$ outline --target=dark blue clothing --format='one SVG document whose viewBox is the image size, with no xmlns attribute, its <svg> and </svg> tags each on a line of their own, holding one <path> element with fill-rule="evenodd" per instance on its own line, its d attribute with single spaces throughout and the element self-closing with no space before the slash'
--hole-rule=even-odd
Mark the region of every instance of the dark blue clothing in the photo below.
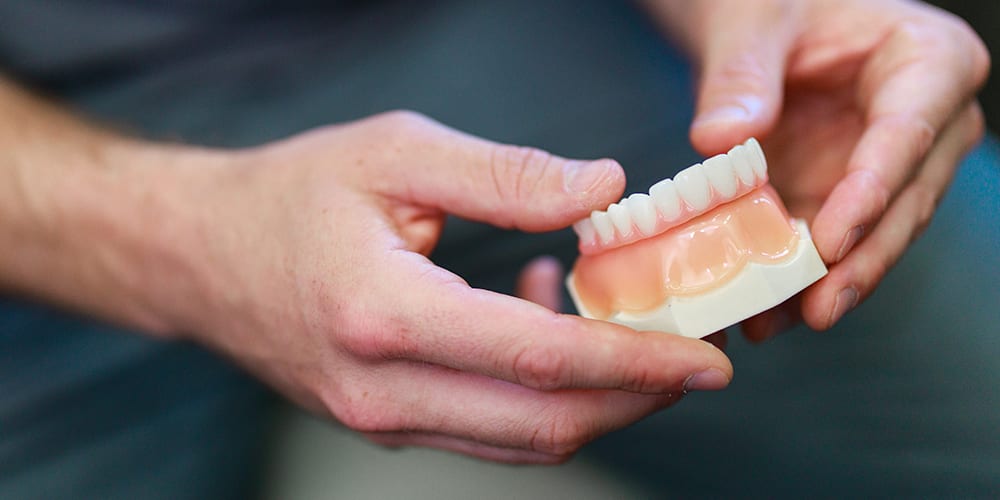
<svg viewBox="0 0 1000 500">
<path fill-rule="evenodd" d="M 227 146 L 253 145 L 312 127 L 397 108 L 416 109 L 456 128 L 501 141 L 539 146 L 572 157 L 615 157 L 627 168 L 630 192 L 640 190 L 698 159 L 687 143 L 692 84 L 686 65 L 639 13 L 620 3 L 591 1 L 373 2 L 298 1 L 278 7 L 266 1 L 0 0 L 0 64 L 20 81 L 58 96 L 91 116 L 148 136 Z M 1000 259 L 998 144 L 990 139 L 964 164 L 932 227 L 868 302 L 831 332 L 819 335 L 799 331 L 754 349 L 737 339 L 730 348 L 737 377 L 727 392 L 693 395 L 676 407 L 586 448 L 628 477 L 672 496 L 987 496 L 1000 490 Z M 262 425 L 262 390 L 225 362 L 190 345 L 154 341 L 46 308 L 10 300 L 0 305 L 0 498 L 201 498 L 242 497 L 253 487 Z M 532 256 L 551 252 L 569 263 L 576 252 L 570 231 L 528 236 L 453 219 L 433 259 L 479 286 L 510 291 L 516 271 Z"/>
</svg>

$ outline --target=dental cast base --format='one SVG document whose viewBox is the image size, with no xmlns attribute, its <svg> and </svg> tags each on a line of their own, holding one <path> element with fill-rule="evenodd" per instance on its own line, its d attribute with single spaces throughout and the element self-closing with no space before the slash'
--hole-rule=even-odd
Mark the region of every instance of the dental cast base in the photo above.
<svg viewBox="0 0 1000 500">
<path fill-rule="evenodd" d="M 827 272 L 803 220 L 791 219 L 774 189 L 768 184 L 766 161 L 758 141 L 751 139 L 726 153 L 712 157 L 652 186 L 648 194 L 636 193 L 574 224 L 581 254 L 567 280 L 568 289 L 582 317 L 605 320 L 642 330 L 655 330 L 699 338 L 723 329 L 779 304 L 824 276 Z"/>
</svg>

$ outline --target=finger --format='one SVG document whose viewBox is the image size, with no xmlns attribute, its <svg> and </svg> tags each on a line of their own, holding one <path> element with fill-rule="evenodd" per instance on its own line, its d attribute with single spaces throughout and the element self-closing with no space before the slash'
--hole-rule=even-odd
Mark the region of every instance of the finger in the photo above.
<svg viewBox="0 0 1000 500">
<path fill-rule="evenodd" d="M 535 303 L 554 311 L 560 311 L 562 305 L 561 286 L 564 274 L 560 262 L 552 256 L 544 256 L 535 259 L 528 263 L 519 276 L 516 289 L 516 295 L 521 298 Z"/>
<path fill-rule="evenodd" d="M 411 446 L 444 450 L 495 462 L 514 464 L 556 464 L 564 462 L 571 455 L 555 455 L 533 451 L 505 448 L 487 445 L 470 440 L 432 433 L 416 432 L 386 432 L 382 433 L 364 433 L 366 437 L 373 442 L 380 445 L 394 448 Z"/>
<path fill-rule="evenodd" d="M 726 332 L 722 330 L 703 337 L 702 340 L 711 344 L 724 353 L 728 343 L 728 337 Z"/>
<path fill-rule="evenodd" d="M 742 333 L 747 340 L 756 343 L 763 342 L 801 323 L 801 295 L 797 295 L 777 306 L 745 320 L 741 324 Z"/>
<path fill-rule="evenodd" d="M 489 291 L 471 288 L 458 277 L 426 261 L 423 265 L 414 263 L 412 259 L 424 259 L 416 254 L 401 253 L 399 257 L 407 260 L 387 270 L 394 286 L 409 289 L 407 294 L 383 294 L 378 314 L 361 311 L 350 314 L 359 318 L 383 318 L 378 325 L 365 324 L 349 330 L 360 332 L 343 340 L 356 355 L 373 359 L 406 359 L 426 362 L 477 373 L 539 389 L 586 388 L 620 389 L 645 393 L 675 392 L 682 389 L 692 375 L 701 374 L 695 386 L 687 389 L 711 390 L 725 388 L 732 376 L 732 365 L 723 353 L 707 342 L 658 332 L 638 332 L 619 325 L 556 313 L 534 303 Z"/>
<path fill-rule="evenodd" d="M 569 160 L 535 148 L 499 144 L 456 131 L 419 115 L 397 112 L 371 119 L 364 125 L 381 128 L 374 134 L 380 139 L 380 150 L 388 151 L 379 163 L 385 181 L 382 189 L 392 195 L 456 215 L 501 227 L 535 231 L 544 231 L 562 228 L 619 199 L 625 187 L 624 171 L 615 161 L 606 159 L 593 161 Z"/>
<path fill-rule="evenodd" d="M 848 162 L 846 176 L 833 190 L 814 220 L 813 234 L 818 250 L 828 263 L 839 262 L 882 215 L 896 195 L 906 186 L 941 131 L 984 82 L 988 66 L 988 58 L 977 39 L 958 28 L 933 28 L 911 23 L 901 23 L 879 46 L 866 64 L 861 75 L 860 104 L 865 111 L 867 126 Z"/>
<path fill-rule="evenodd" d="M 691 142 L 700 153 L 710 155 L 723 152 L 753 136 L 762 137 L 772 128 L 777 119 L 781 108 L 786 61 L 792 40 L 791 18 L 795 15 L 767 2 L 733 2 L 728 5 L 729 12 L 711 17 L 705 32 L 712 35 L 704 37 L 696 113 L 691 130 Z"/>
<path fill-rule="evenodd" d="M 370 416 L 367 422 L 345 422 L 363 432 L 409 432 L 447 436 L 454 439 L 439 443 L 454 446 L 458 440 L 470 441 L 486 447 L 528 451 L 561 457 L 571 454 L 587 443 L 600 436 L 633 423 L 654 412 L 675 403 L 682 397 L 681 393 L 645 395 L 619 391 L 597 390 L 539 391 L 473 374 L 465 373 L 430 365 L 407 362 L 392 362 L 380 364 L 372 378 L 395 381 L 391 384 L 374 384 L 362 389 L 366 394 L 362 413 Z"/>
<path fill-rule="evenodd" d="M 957 164 L 979 139 L 983 132 L 983 119 L 978 104 L 972 104 L 944 132 L 930 153 L 916 178 L 904 188 L 869 235 L 840 262 L 830 268 L 829 274 L 804 293 L 802 314 L 811 328 L 824 329 L 832 327 L 844 314 L 870 295 L 889 269 L 896 263 L 910 243 L 924 231 L 953 176 Z"/>
</svg>

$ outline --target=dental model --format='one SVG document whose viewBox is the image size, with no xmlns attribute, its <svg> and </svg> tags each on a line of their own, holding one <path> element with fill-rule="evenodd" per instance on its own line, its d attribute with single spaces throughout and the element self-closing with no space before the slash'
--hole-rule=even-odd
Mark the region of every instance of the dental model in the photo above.
<svg viewBox="0 0 1000 500">
<path fill-rule="evenodd" d="M 811 239 L 805 221 L 790 218 L 775 190 L 768 184 L 766 161 L 758 141 L 752 140 L 677 173 L 676 177 L 653 184 L 648 194 L 636 193 L 574 224 L 581 254 L 567 280 L 567 286 L 581 316 L 614 322 L 640 330 L 657 330 L 699 339 L 780 304 L 825 275 L 827 271 Z"/>
</svg>

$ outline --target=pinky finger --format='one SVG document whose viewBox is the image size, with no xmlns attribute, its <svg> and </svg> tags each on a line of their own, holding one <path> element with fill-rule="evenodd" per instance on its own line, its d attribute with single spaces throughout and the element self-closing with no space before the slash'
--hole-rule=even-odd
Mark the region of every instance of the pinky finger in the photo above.
<svg viewBox="0 0 1000 500">
<path fill-rule="evenodd" d="M 949 125 L 928 155 L 917 177 L 900 192 L 871 233 L 840 262 L 832 266 L 828 275 L 804 293 L 802 307 L 803 318 L 810 327 L 820 330 L 831 328 L 846 313 L 871 294 L 885 275 L 896 263 L 910 244 L 921 234 L 930 221 L 956 170 L 956 166 L 982 135 L 983 123 L 982 112 L 976 102 L 967 108 Z"/>
</svg>

